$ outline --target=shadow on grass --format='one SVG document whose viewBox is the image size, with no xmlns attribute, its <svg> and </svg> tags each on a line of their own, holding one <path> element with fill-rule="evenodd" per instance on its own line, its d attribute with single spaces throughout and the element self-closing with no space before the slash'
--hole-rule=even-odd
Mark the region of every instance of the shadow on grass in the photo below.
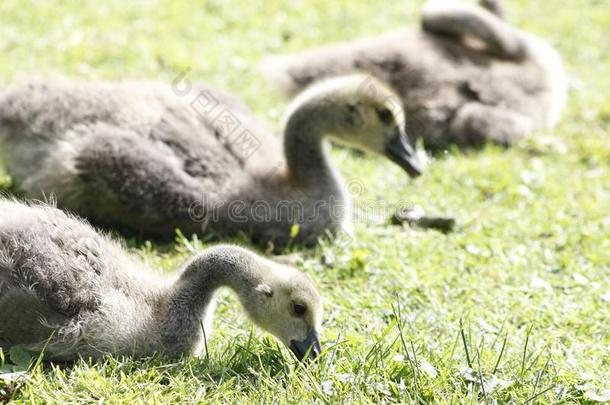
<svg viewBox="0 0 610 405">
<path fill-rule="evenodd" d="M 108 379 L 122 373 L 137 377 L 141 374 L 145 375 L 148 383 L 170 386 L 175 378 L 196 379 L 197 383 L 216 387 L 236 378 L 247 383 L 246 385 L 254 385 L 263 378 L 270 378 L 279 379 L 290 376 L 293 371 L 301 367 L 295 359 L 287 358 L 288 354 L 281 350 L 278 343 L 269 338 L 265 338 L 260 341 L 254 339 L 254 335 L 250 334 L 246 339 L 238 337 L 234 339 L 221 350 L 211 352 L 207 356 L 205 352 L 198 357 L 170 358 L 161 354 L 141 359 L 136 359 L 129 357 L 117 357 L 109 355 L 97 360 L 88 359 L 60 362 L 43 361 L 39 363 L 40 371 L 47 373 L 53 373 L 59 370 L 70 371 L 94 370 Z"/>
</svg>

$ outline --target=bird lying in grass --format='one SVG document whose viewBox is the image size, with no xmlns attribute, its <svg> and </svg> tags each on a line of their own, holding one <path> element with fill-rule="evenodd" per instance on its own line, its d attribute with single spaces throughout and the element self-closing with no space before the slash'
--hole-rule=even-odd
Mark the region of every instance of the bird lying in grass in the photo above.
<svg viewBox="0 0 610 405">
<path fill-rule="evenodd" d="M 394 93 L 378 81 L 365 75 L 350 75 L 316 84 L 297 97 L 290 108 L 285 122 L 283 145 L 244 107 L 229 96 L 209 88 L 199 88 L 195 99 L 181 97 L 168 86 L 146 83 L 114 83 L 40 82 L 9 88 L 0 94 L 0 156 L 12 178 L 15 191 L 28 198 L 40 199 L 53 194 L 60 208 L 67 209 L 95 223 L 111 227 L 128 228 L 150 235 L 171 238 L 179 227 L 184 233 L 209 232 L 225 235 L 247 232 L 257 241 L 284 245 L 290 240 L 296 243 L 314 244 L 320 236 L 335 232 L 349 221 L 349 199 L 341 177 L 330 161 L 326 145 L 328 135 L 340 142 L 387 156 L 413 176 L 420 175 L 421 167 L 404 131 L 404 116 Z M 374 83 L 377 89 L 375 93 L 363 91 L 363 85 Z"/>
<path fill-rule="evenodd" d="M 500 0 L 482 0 L 482 7 L 449 0 L 432 0 L 425 4 L 422 15 L 422 30 L 406 29 L 371 38 L 366 38 L 310 50 L 292 55 L 269 57 L 262 65 L 265 74 L 289 92 L 297 91 L 315 81 L 336 75 L 359 71 L 368 72 L 389 83 L 401 98 L 406 117 L 406 132 L 414 139 L 421 138 L 429 150 L 443 150 L 453 145 L 464 147 L 478 147 L 488 142 L 507 145 L 530 132 L 555 125 L 558 120 L 566 99 L 566 78 L 560 57 L 554 49 L 542 39 L 513 27 L 501 19 L 502 9 Z"/>
<path fill-rule="evenodd" d="M 172 357 L 196 354 L 203 348 L 204 333 L 210 332 L 214 294 L 220 287 L 227 287 L 236 293 L 245 311 L 256 324 L 273 334 L 302 360 L 315 358 L 321 351 L 319 334 L 322 318 L 322 305 L 320 297 L 310 278 L 296 269 L 278 264 L 237 246 L 221 245 L 207 249 L 192 259 L 177 276 L 167 276 L 151 271 L 142 262 L 126 253 L 118 243 L 96 232 L 91 226 L 57 209 L 41 205 L 27 205 L 10 200 L 0 200 L 0 348 L 7 352 L 14 345 L 35 352 L 44 351 L 45 359 L 67 361 L 81 357 L 94 359 L 108 354 L 141 357 L 160 353 Z"/>
</svg>

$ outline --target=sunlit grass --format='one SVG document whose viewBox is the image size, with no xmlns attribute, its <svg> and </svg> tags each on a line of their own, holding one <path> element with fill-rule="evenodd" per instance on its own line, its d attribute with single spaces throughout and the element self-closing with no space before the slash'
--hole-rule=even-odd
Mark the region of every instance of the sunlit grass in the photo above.
<svg viewBox="0 0 610 405">
<path fill-rule="evenodd" d="M 406 401 L 447 403 L 512 402 L 586 402 L 610 387 L 610 238 L 610 148 L 608 140 L 610 121 L 610 6 L 604 1 L 576 0 L 559 4 L 521 0 L 508 4 L 510 19 L 550 39 L 564 55 L 570 76 L 571 101 L 559 127 L 505 151 L 490 147 L 478 153 L 451 152 L 435 161 L 424 176 L 413 182 L 381 157 L 358 157 L 344 150 L 336 150 L 333 157 L 346 177 L 366 185 L 357 202 L 414 203 L 432 212 L 457 218 L 457 229 L 449 234 L 362 222 L 356 225 L 357 240 L 347 247 L 324 244 L 313 250 L 298 250 L 298 266 L 315 277 L 325 298 L 324 354 L 315 365 L 303 370 L 277 342 L 252 328 L 242 315 L 235 299 L 226 295 L 218 311 L 217 330 L 207 357 L 174 361 L 161 358 L 139 361 L 112 358 L 97 364 L 79 362 L 73 366 L 36 365 L 23 381 L 0 383 L 0 399 L 45 403 L 62 401 L 167 402 L 227 401 L 236 403 L 333 401 L 340 402 Z M 266 53 L 291 51 L 326 42 L 373 34 L 416 21 L 419 1 L 378 3 L 360 1 L 256 2 L 118 1 L 77 3 L 4 0 L 0 3 L 0 86 L 35 75 L 62 74 L 90 79 L 147 79 L 169 82 L 184 69 L 191 68 L 191 79 L 209 82 L 236 94 L 275 128 L 287 102 L 258 73 L 256 64 Z M 135 253 L 166 271 L 174 271 L 190 254 L 185 241 L 169 246 L 129 243 Z M 0 171 L 0 189 L 10 184 Z"/>
</svg>

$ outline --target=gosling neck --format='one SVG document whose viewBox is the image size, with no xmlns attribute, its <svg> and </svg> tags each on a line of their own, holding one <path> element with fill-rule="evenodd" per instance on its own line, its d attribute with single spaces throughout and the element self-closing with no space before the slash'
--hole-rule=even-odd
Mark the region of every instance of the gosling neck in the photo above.
<svg viewBox="0 0 610 405">
<path fill-rule="evenodd" d="M 234 291 L 240 298 L 246 297 L 263 279 L 260 268 L 255 263 L 257 259 L 253 254 L 237 247 L 221 247 L 212 248 L 193 259 L 180 277 L 181 288 L 176 293 L 182 296 L 191 294 L 192 311 L 197 312 L 204 310 L 206 305 L 214 291 L 221 287 L 227 287 Z"/>
<path fill-rule="evenodd" d="M 336 185 L 338 181 L 336 173 L 329 160 L 328 153 L 328 146 L 325 137 L 332 129 L 333 120 L 329 119 L 332 114 L 322 105 L 317 105 L 311 101 L 298 106 L 287 120 L 284 132 L 284 152 L 291 179 L 302 185 L 329 183 Z"/>
<path fill-rule="evenodd" d="M 256 266 L 254 255 L 241 249 L 233 247 L 216 247 L 194 258 L 181 275 L 169 294 L 167 302 L 167 310 L 161 324 L 165 353 L 177 355 L 184 353 L 191 353 L 196 350 L 203 337 L 202 328 L 202 322 L 215 292 L 219 287 L 228 287 L 236 293 L 243 304 L 263 279 L 260 268 Z"/>
<path fill-rule="evenodd" d="M 326 134 L 337 134 L 341 125 L 337 121 L 333 103 L 313 98 L 300 104 L 289 117 L 285 127 L 284 150 L 288 172 L 289 188 L 298 192 L 289 195 L 296 196 L 304 204 L 306 216 L 304 220 L 300 222 L 301 227 L 298 237 L 301 242 L 315 242 L 324 230 L 334 231 L 340 223 L 348 225 L 350 209 L 349 199 L 343 188 L 342 176 L 333 166 L 329 160 L 328 143 L 325 139 Z"/>
</svg>

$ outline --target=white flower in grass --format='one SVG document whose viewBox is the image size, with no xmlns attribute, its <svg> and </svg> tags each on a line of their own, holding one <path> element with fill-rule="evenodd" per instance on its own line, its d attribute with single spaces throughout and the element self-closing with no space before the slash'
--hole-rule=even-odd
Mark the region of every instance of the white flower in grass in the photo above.
<svg viewBox="0 0 610 405">
<path fill-rule="evenodd" d="M 430 378 L 436 378 L 438 374 L 437 370 L 426 359 L 420 358 L 419 361 L 419 366 L 422 372 L 423 372 Z"/>
<path fill-rule="evenodd" d="M 352 374 L 346 373 L 337 373 L 335 375 L 338 380 L 343 383 L 350 383 L 354 382 L 354 377 Z"/>
<path fill-rule="evenodd" d="M 371 387 L 377 391 L 387 396 L 391 396 L 391 393 L 390 393 L 386 384 L 379 382 L 373 382 L 372 384 L 371 382 Z"/>
<path fill-rule="evenodd" d="M 581 285 L 585 285 L 589 284 L 589 280 L 584 276 L 578 273 L 574 273 L 573 276 L 574 280 L 579 284 Z"/>
<path fill-rule="evenodd" d="M 544 290 L 548 291 L 552 291 L 552 288 L 550 284 L 546 281 L 541 278 L 538 277 L 537 274 L 534 274 L 531 280 L 530 285 L 531 288 L 536 289 Z"/>
<path fill-rule="evenodd" d="M 332 395 L 333 393 L 333 382 L 329 380 L 328 380 L 321 382 L 321 386 L 322 392 L 326 395 Z"/>
<path fill-rule="evenodd" d="M 584 395 L 585 398 L 596 402 L 605 403 L 610 401 L 610 389 L 605 389 L 603 390 L 598 392 L 593 390 L 585 392 Z"/>
<path fill-rule="evenodd" d="M 395 354 L 392 358 L 393 361 L 395 362 L 402 363 L 404 361 L 405 357 L 401 354 Z"/>
</svg>

